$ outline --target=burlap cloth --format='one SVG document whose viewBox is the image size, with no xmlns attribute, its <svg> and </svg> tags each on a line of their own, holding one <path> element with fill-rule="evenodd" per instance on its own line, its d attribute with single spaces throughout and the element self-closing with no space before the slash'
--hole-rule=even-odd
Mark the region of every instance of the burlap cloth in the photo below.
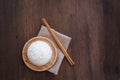
<svg viewBox="0 0 120 80">
<path fill-rule="evenodd" d="M 57 55 L 58 53 L 57 59 L 55 63 L 48 71 L 56 75 L 57 75 L 60 67 L 63 59 L 64 57 L 63 53 L 62 53 L 58 47 L 55 42 L 52 38 L 52 37 L 45 26 L 42 25 L 40 30 L 38 34 L 38 36 L 43 36 L 48 38 L 53 41 L 57 49 Z M 69 37 L 58 32 L 53 29 L 52 29 L 60 41 L 63 45 L 66 50 L 67 50 L 68 47 L 71 40 L 71 37 Z"/>
</svg>

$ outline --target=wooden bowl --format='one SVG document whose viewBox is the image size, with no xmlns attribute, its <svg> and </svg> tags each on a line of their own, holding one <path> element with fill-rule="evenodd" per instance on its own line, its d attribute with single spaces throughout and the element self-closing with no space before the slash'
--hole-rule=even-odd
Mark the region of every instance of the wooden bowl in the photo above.
<svg viewBox="0 0 120 80">
<path fill-rule="evenodd" d="M 35 71 L 43 71 L 47 70 L 53 66 L 56 60 L 57 56 L 57 52 L 56 48 L 54 44 L 50 39 L 43 37 L 35 37 L 33 38 L 29 40 L 28 39 L 28 43 L 27 41 L 23 48 L 22 54 L 23 60 L 26 65 L 26 66 Z M 48 63 L 44 65 L 40 66 L 35 65 L 28 59 L 27 54 L 28 47 L 30 46 L 32 42 L 36 42 L 34 41 L 43 41 L 47 42 L 50 47 L 51 47 L 52 51 L 52 57 Z"/>
</svg>

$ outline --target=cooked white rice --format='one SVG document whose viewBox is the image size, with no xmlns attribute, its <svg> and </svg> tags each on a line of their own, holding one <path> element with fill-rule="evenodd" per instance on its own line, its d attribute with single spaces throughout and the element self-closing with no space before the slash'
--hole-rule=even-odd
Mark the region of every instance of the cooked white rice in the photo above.
<svg viewBox="0 0 120 80">
<path fill-rule="evenodd" d="M 46 42 L 42 41 L 37 41 L 33 42 L 28 48 L 27 53 L 28 58 L 34 65 L 41 66 L 47 64 L 50 60 L 52 56 L 52 49 L 51 48 Z"/>
</svg>

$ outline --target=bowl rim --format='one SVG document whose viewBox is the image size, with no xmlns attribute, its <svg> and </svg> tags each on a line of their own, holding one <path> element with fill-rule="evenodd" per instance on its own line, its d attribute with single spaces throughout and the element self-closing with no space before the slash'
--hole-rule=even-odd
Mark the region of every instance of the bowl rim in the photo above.
<svg viewBox="0 0 120 80">
<path fill-rule="evenodd" d="M 34 37 L 28 40 L 25 44 L 22 51 L 22 56 L 23 60 L 27 67 L 31 69 L 31 70 L 38 71 L 43 71 L 47 70 L 52 67 L 55 63 L 57 58 L 57 50 L 55 44 L 49 39 L 45 37 L 39 36 L 38 37 Z M 47 64 L 40 66 L 39 66 L 32 64 L 32 62 L 28 59 L 27 54 L 28 47 L 30 46 L 32 42 L 36 42 L 34 41 L 43 41 L 47 43 L 49 43 L 47 44 L 51 47 L 52 51 L 52 56 L 50 60 Z"/>
</svg>

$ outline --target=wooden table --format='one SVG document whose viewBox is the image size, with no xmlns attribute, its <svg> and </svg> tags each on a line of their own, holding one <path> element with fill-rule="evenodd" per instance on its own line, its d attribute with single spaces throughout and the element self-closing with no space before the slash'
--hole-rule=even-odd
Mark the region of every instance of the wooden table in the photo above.
<svg viewBox="0 0 120 80">
<path fill-rule="evenodd" d="M 0 80 L 120 80 L 120 0 L 0 0 Z M 22 48 L 26 41 L 35 36 L 36 36 L 40 29 L 42 24 L 43 24 L 41 20 L 44 16 L 45 17 L 49 23 L 53 26 L 53 28 L 62 33 L 71 37 L 72 37 L 72 40 L 70 45 L 68 49 L 68 52 L 75 62 L 75 66 L 71 67 L 66 60 L 67 59 L 64 59 L 59 71 L 59 74 L 56 76 L 48 72 L 36 72 L 31 70 L 26 67 L 22 59 L 21 55 Z"/>
</svg>

